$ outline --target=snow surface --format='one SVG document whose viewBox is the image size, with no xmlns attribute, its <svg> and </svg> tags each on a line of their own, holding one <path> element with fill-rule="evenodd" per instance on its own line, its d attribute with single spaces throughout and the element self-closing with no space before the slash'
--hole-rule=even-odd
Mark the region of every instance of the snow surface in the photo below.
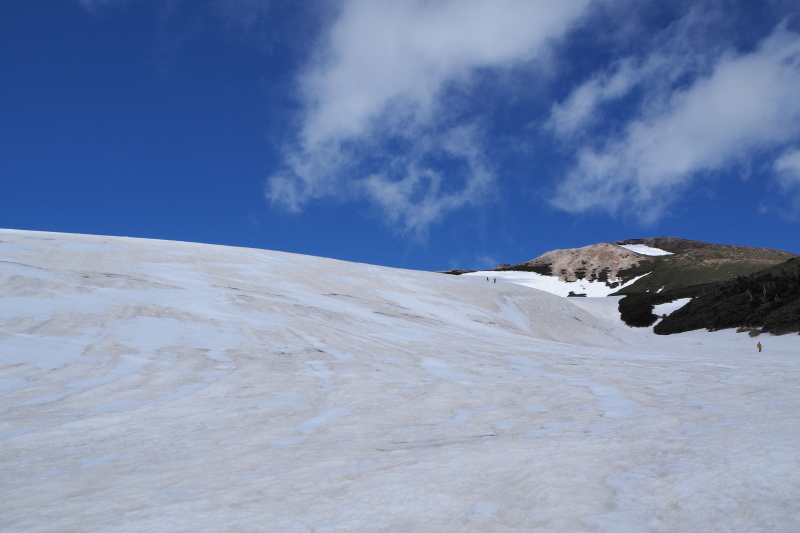
<svg viewBox="0 0 800 533">
<path fill-rule="evenodd" d="M 681 298 L 667 303 L 655 305 L 653 308 L 653 314 L 657 316 L 668 315 L 677 310 L 681 308 L 689 302 L 693 298 Z"/>
<path fill-rule="evenodd" d="M 274 252 L 185 243 L 0 230 L 0 529 L 4 531 L 729 531 L 800 531 L 800 458 L 800 336 L 760 336 L 762 354 L 746 334 L 701 331 L 665 337 L 622 325 L 615 310 L 619 298 L 563 298 L 510 283 L 488 283 L 482 278 L 407 271 Z"/>
<path fill-rule="evenodd" d="M 673 253 L 667 251 L 652 247 L 642 244 L 634 244 L 630 245 L 619 245 L 622 247 L 642 255 L 654 256 L 673 255 Z"/>
<path fill-rule="evenodd" d="M 476 277 L 492 283 L 496 280 L 517 284 L 540 290 L 563 297 L 568 297 L 570 292 L 577 294 L 584 294 L 588 297 L 605 297 L 618 291 L 622 288 L 634 283 L 648 274 L 644 274 L 634 278 L 625 283 L 621 282 L 613 288 L 608 286 L 605 282 L 581 280 L 573 281 L 563 281 L 554 276 L 546 276 L 533 272 L 511 271 L 479 271 L 462 274 L 462 276 Z"/>
</svg>

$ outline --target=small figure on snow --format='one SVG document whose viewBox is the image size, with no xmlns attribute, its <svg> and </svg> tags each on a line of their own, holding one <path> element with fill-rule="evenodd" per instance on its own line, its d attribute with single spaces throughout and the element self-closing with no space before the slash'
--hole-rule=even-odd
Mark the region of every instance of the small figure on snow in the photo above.
<svg viewBox="0 0 800 533">
<path fill-rule="evenodd" d="M 496 283 L 496 279 L 495 277 L 493 283 Z"/>
<path fill-rule="evenodd" d="M 758 351 L 761 352 L 762 350 L 762 345 L 759 341 L 757 344 Z"/>
</svg>

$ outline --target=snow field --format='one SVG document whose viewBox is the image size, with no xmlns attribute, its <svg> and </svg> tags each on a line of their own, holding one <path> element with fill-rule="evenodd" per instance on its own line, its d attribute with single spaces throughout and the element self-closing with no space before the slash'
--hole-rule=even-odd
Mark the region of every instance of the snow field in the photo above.
<svg viewBox="0 0 800 533">
<path fill-rule="evenodd" d="M 642 244 L 634 244 L 632 245 L 620 245 L 621 247 L 637 253 L 643 255 L 654 256 L 673 255 L 673 253 L 660 249 L 652 247 Z"/>
<path fill-rule="evenodd" d="M 661 337 L 620 324 L 614 299 L 566 299 L 506 282 L 399 270 L 272 252 L 183 243 L 2 230 L 0 244 L 0 529 L 12 531 L 662 531 L 796 531 L 800 525 L 798 438 L 798 337 L 759 337 L 766 350 L 757 355 L 754 339 L 728 331 Z"/>
<path fill-rule="evenodd" d="M 624 287 L 632 284 L 648 274 L 645 274 L 634 278 L 625 283 L 621 283 L 613 288 L 607 286 L 605 282 L 584 280 L 570 281 L 563 281 L 553 276 L 546 276 L 534 272 L 512 271 L 479 271 L 462 274 L 461 277 L 472 277 L 485 280 L 488 276 L 490 283 L 494 283 L 495 279 L 536 289 L 567 298 L 570 292 L 577 294 L 584 294 L 588 297 L 605 297 L 618 291 Z"/>
<path fill-rule="evenodd" d="M 588 297 L 606 297 L 635 282 L 647 275 L 645 274 L 620 284 L 613 288 L 607 286 L 605 282 L 584 280 L 568 281 L 559 280 L 558 277 L 542 275 L 534 272 L 512 271 L 479 271 L 462 274 L 464 276 L 483 278 L 493 283 L 495 279 L 517 284 L 566 297 L 572 292 L 576 294 L 582 294 Z M 650 256 L 673 255 L 673 253 L 641 244 L 634 245 L 621 245 L 621 247 L 642 255 Z"/>
</svg>

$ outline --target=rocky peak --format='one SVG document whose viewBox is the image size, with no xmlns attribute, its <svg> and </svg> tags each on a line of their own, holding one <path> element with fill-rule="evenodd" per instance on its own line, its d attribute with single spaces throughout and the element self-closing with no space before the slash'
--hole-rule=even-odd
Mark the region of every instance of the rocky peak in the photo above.
<svg viewBox="0 0 800 533">
<path fill-rule="evenodd" d="M 619 271 L 636 266 L 647 257 L 617 245 L 608 243 L 599 243 L 580 248 L 566 249 L 559 249 L 548 252 L 534 259 L 511 268 L 521 267 L 528 270 L 540 271 L 549 268 L 552 276 L 556 276 L 563 281 L 575 281 L 579 279 L 596 279 L 602 281 L 617 281 Z"/>
</svg>

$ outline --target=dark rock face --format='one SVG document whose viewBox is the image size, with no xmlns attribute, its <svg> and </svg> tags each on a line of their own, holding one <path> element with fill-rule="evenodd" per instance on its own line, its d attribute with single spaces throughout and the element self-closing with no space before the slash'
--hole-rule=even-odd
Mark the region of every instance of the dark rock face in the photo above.
<svg viewBox="0 0 800 533">
<path fill-rule="evenodd" d="M 661 334 L 677 333 L 703 328 L 713 330 L 737 327 L 742 328 L 759 328 L 763 331 L 775 334 L 781 334 L 800 331 L 800 258 L 793 258 L 781 264 L 751 275 L 738 277 L 734 280 L 705 287 L 703 292 L 685 306 L 668 316 L 654 328 L 654 332 Z"/>
<path fill-rule="evenodd" d="M 458 275 L 475 272 L 474 270 L 451 270 L 449 271 L 439 271 L 439 273 L 454 275 Z"/>
</svg>

